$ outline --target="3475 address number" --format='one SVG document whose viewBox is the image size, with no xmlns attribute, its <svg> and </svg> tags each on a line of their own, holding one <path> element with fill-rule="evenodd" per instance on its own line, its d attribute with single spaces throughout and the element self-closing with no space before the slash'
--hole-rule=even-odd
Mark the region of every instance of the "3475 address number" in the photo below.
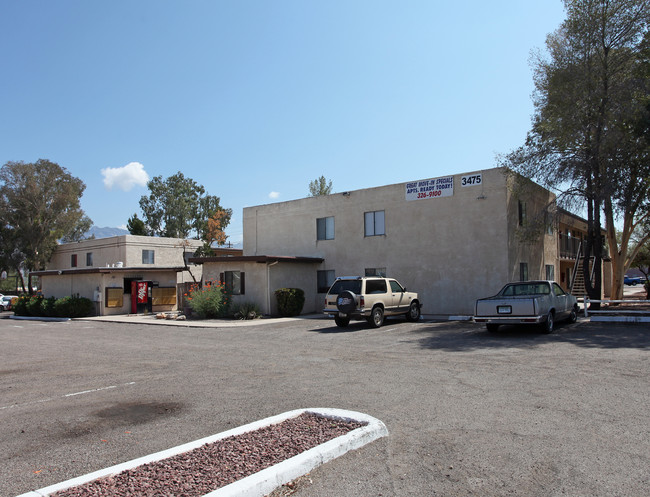
<svg viewBox="0 0 650 497">
<path fill-rule="evenodd" d="M 482 174 L 477 174 L 473 175 L 469 175 L 461 177 L 461 185 L 462 187 L 478 185 L 482 183 Z"/>
</svg>

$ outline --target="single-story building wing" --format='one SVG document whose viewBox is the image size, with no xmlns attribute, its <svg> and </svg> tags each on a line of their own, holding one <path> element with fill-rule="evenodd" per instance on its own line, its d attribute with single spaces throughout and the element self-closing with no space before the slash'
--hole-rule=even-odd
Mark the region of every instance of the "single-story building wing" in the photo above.
<svg viewBox="0 0 650 497">
<path fill-rule="evenodd" d="M 278 313 L 274 291 L 280 288 L 301 288 L 305 293 L 305 304 L 302 313 L 312 313 L 318 310 L 316 289 L 313 280 L 316 268 L 324 261 L 318 257 L 284 256 L 254 255 L 255 256 L 207 257 L 190 258 L 188 262 L 203 265 L 203 282 L 219 282 L 224 284 L 227 292 L 232 296 L 232 304 L 248 302 L 256 304 L 262 313 L 268 315 L 274 315 Z"/>
</svg>

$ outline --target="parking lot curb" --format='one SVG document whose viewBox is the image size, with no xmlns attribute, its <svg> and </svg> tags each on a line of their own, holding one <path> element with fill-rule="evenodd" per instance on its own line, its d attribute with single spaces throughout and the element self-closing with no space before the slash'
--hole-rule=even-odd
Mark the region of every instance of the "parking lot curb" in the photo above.
<svg viewBox="0 0 650 497">
<path fill-rule="evenodd" d="M 311 408 L 293 410 L 169 449 L 145 456 L 43 488 L 22 494 L 16 497 L 47 497 L 57 492 L 101 478 L 116 474 L 145 464 L 163 460 L 225 438 L 239 435 L 290 419 L 306 412 L 314 413 L 326 417 L 358 422 L 368 423 L 364 426 L 356 429 L 254 474 L 204 495 L 203 497 L 230 497 L 239 496 L 262 497 L 280 486 L 305 474 L 322 464 L 338 457 L 351 450 L 357 449 L 377 439 L 388 435 L 388 430 L 382 421 L 363 413 L 333 408 Z"/>
</svg>

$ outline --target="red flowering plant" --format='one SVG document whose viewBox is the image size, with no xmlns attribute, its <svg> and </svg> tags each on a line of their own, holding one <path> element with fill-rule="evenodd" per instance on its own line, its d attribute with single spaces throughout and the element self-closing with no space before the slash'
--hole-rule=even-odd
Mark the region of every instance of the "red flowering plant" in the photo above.
<svg viewBox="0 0 650 497">
<path fill-rule="evenodd" d="M 192 285 L 188 293 L 184 295 L 192 310 L 202 319 L 225 317 L 228 315 L 230 299 L 228 297 L 223 284 L 212 281 L 204 282 L 202 287 L 197 284 Z"/>
</svg>

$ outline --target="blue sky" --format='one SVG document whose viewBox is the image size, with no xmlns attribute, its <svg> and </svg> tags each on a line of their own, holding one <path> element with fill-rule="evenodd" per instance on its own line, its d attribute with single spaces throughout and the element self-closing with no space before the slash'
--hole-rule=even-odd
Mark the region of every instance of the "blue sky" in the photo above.
<svg viewBox="0 0 650 497">
<path fill-rule="evenodd" d="M 242 207 L 307 197 L 309 182 L 321 175 L 332 180 L 334 192 L 377 186 L 495 167 L 495 155 L 522 145 L 531 122 L 533 81 L 529 60 L 531 51 L 544 48 L 545 37 L 565 19 L 561 0 L 532 1 L 510 0 L 443 2 L 431 0 L 338 0 L 140 1 L 0 0 L 2 78 L 0 82 L 0 163 L 48 159 L 61 165 L 87 184 L 81 205 L 96 226 L 123 226 L 133 213 L 140 213 L 138 199 L 148 193 L 145 179 L 160 175 L 166 177 L 181 171 L 201 184 L 235 213 L 227 232 L 232 243 L 242 241 Z"/>
</svg>

